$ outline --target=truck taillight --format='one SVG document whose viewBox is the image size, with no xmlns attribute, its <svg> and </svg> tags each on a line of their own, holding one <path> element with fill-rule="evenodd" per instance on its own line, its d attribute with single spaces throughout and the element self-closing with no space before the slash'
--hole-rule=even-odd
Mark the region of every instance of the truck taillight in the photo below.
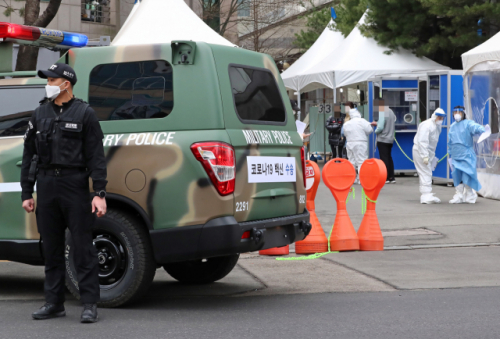
<svg viewBox="0 0 500 339">
<path fill-rule="evenodd" d="M 301 157 L 302 169 L 303 177 L 304 187 L 307 187 L 306 182 L 306 160 L 305 149 L 304 145 L 301 149 Z"/>
<path fill-rule="evenodd" d="M 191 149 L 197 160 L 201 162 L 210 179 L 220 195 L 225 196 L 233 193 L 235 185 L 235 159 L 234 150 L 231 145 L 221 142 L 202 142 L 200 143 L 196 143 L 191 146 Z"/>
</svg>

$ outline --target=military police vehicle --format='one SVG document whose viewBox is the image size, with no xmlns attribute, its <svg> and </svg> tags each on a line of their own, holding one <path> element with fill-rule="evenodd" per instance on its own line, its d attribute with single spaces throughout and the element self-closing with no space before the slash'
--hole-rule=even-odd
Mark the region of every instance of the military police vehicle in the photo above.
<svg viewBox="0 0 500 339">
<path fill-rule="evenodd" d="M 241 253 L 283 246 L 305 238 L 311 228 L 306 203 L 304 151 L 287 94 L 273 59 L 266 55 L 242 49 L 189 41 L 177 41 L 170 44 L 110 47 L 72 48 L 58 60 L 75 68 L 79 80 L 74 89 L 75 96 L 88 102 L 95 111 L 102 127 L 108 174 L 107 197 L 108 211 L 105 217 L 97 219 L 93 232 L 100 268 L 101 306 L 116 307 L 137 299 L 146 292 L 158 268 L 162 267 L 174 278 L 183 283 L 211 283 L 224 277 L 234 268 Z M 3 73 L 0 88 L 0 259 L 36 265 L 44 264 L 34 213 L 27 214 L 21 206 L 20 168 L 23 149 L 23 138 L 30 116 L 44 95 L 45 80 L 33 77 L 17 78 L 18 73 Z M 9 24 L 0 23 L 0 50 L 15 41 L 44 39 L 39 45 L 77 46 L 84 38 L 74 34 Z M 73 262 L 72 239 L 68 231 L 65 251 L 67 287 L 78 299 L 78 285 Z M 74 130 L 71 137 L 80 138 L 80 130 Z"/>
</svg>

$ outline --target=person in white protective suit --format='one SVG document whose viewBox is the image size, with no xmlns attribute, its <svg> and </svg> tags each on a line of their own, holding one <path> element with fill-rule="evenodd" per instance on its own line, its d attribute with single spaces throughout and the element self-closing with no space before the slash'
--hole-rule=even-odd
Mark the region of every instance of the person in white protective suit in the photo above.
<svg viewBox="0 0 500 339">
<path fill-rule="evenodd" d="M 346 111 L 350 116 L 350 120 L 344 123 L 342 134 L 346 139 L 346 147 L 348 159 L 352 163 L 358 173 L 361 164 L 368 158 L 368 136 L 373 132 L 373 128 L 368 121 L 361 117 L 361 115 L 352 102 L 346 102 Z M 359 179 L 356 179 L 356 183 L 359 183 Z"/>
<path fill-rule="evenodd" d="M 435 156 L 435 152 L 438 142 L 443 122 L 447 114 L 440 108 L 437 108 L 430 118 L 420 124 L 414 139 L 413 154 L 413 158 L 416 169 L 419 176 L 419 185 L 421 195 L 420 202 L 424 204 L 441 203 L 440 199 L 434 196 L 432 192 L 432 161 Z"/>
</svg>

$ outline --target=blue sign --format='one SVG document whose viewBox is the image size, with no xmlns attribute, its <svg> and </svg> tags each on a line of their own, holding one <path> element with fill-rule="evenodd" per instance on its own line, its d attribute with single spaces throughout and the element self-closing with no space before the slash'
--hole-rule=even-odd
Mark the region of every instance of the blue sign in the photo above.
<svg viewBox="0 0 500 339">
<path fill-rule="evenodd" d="M 331 16 L 333 20 L 334 18 L 334 21 L 337 17 L 336 13 L 333 7 L 331 7 Z"/>
</svg>

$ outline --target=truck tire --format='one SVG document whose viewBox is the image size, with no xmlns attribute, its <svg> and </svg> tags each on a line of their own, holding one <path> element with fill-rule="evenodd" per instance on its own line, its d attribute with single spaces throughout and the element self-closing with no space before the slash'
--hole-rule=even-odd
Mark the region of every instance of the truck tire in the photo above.
<svg viewBox="0 0 500 339">
<path fill-rule="evenodd" d="M 180 282 L 190 284 L 206 284 L 214 282 L 223 278 L 230 273 L 235 266 L 239 258 L 239 254 L 204 259 L 166 264 L 163 266 L 167 273 Z"/>
<path fill-rule="evenodd" d="M 144 295 L 152 282 L 156 271 L 156 265 L 148 233 L 144 229 L 140 222 L 135 218 L 119 210 L 109 209 L 105 216 L 97 219 L 93 228 L 94 244 L 97 250 L 99 263 L 100 307 L 118 307 L 131 302 Z M 73 244 L 70 232 L 66 232 L 65 260 L 66 272 L 66 285 L 69 290 L 76 298 L 80 300 L 76 271 L 74 265 L 72 248 Z"/>
</svg>

